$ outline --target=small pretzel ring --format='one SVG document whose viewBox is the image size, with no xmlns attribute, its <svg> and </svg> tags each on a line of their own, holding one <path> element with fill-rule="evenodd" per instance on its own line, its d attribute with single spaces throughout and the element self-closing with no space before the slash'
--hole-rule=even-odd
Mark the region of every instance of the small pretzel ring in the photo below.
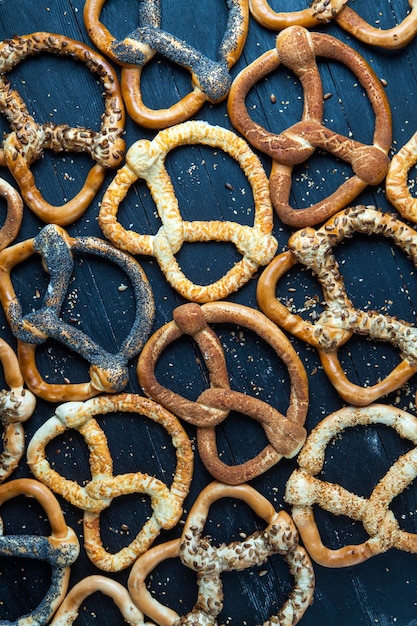
<svg viewBox="0 0 417 626">
<path fill-rule="evenodd" d="M 417 199 L 411 194 L 408 182 L 408 175 L 410 170 L 417 162 L 417 131 L 400 150 L 392 157 L 385 181 L 386 191 L 387 198 L 403 217 L 415 223 L 417 222 Z"/>
<path fill-rule="evenodd" d="M 0 178 L 0 197 L 4 198 L 7 204 L 7 209 L 6 218 L 0 230 L 0 252 L 15 240 L 19 232 L 23 217 L 23 202 L 19 193 L 4 179 Z"/>
</svg>

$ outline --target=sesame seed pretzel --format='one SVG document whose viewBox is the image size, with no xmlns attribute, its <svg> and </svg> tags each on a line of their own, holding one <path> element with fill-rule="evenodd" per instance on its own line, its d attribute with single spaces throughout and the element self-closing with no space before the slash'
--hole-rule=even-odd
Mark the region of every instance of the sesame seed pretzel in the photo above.
<svg viewBox="0 0 417 626">
<path fill-rule="evenodd" d="M 381 82 L 365 59 L 349 46 L 329 35 L 309 31 L 301 26 L 292 26 L 280 32 L 276 40 L 276 47 L 266 52 L 241 71 L 233 82 L 228 99 L 228 110 L 231 121 L 240 133 L 255 147 L 272 158 L 272 167 L 270 177 L 270 190 L 272 203 L 278 216 L 286 224 L 299 228 L 320 223 L 351 203 L 369 185 L 378 185 L 385 177 L 389 164 L 388 154 L 392 139 L 392 123 L 390 106 Z M 375 116 L 375 125 L 372 145 L 364 144 L 336 133 L 322 124 L 323 110 L 323 93 L 320 75 L 316 60 L 319 55 L 342 63 L 356 76 L 367 94 Z M 290 69 L 300 81 L 304 94 L 304 107 L 302 119 L 279 134 L 274 134 L 251 119 L 245 103 L 246 95 L 256 82 L 276 70 L 281 64 Z M 351 165 L 354 174 L 342 183 L 337 190 L 319 202 L 302 209 L 294 209 L 289 204 L 292 182 L 292 172 L 295 165 L 305 162 L 318 147 Z"/>
<path fill-rule="evenodd" d="M 125 143 L 121 136 L 124 129 L 125 114 L 117 74 L 104 58 L 82 43 L 64 36 L 45 32 L 37 32 L 29 35 L 19 36 L 0 42 L 0 111 L 8 120 L 12 130 L 5 138 L 0 155 L 0 162 L 8 167 L 18 184 L 22 195 L 29 208 L 44 222 L 65 225 L 72 223 L 83 214 L 102 184 L 107 170 L 120 165 L 125 154 Z M 37 123 L 28 111 L 18 92 L 12 88 L 6 76 L 8 72 L 24 59 L 44 52 L 68 56 L 84 63 L 89 70 L 96 75 L 104 92 L 105 109 L 102 117 L 99 132 L 82 127 L 72 128 L 66 124 Z M 38 189 L 30 167 L 47 149 L 55 153 L 70 152 L 80 152 L 87 153 L 95 163 L 89 172 L 82 189 L 73 199 L 60 206 L 53 206 L 45 200 Z"/>
<path fill-rule="evenodd" d="M 331 21 L 335 22 L 344 30 L 362 42 L 375 46 L 391 49 L 398 49 L 407 45 L 415 36 L 417 32 L 417 0 L 408 0 L 411 11 L 400 23 L 389 29 L 383 29 L 373 26 L 360 17 L 353 9 L 348 6 L 348 0 L 313 0 L 308 8 L 299 11 L 287 12 L 275 12 L 270 6 L 267 0 L 249 0 L 250 11 L 252 16 L 263 26 L 272 30 L 280 30 L 293 25 L 298 25 L 308 28 L 318 26 Z"/>
<path fill-rule="evenodd" d="M 332 439 L 339 436 L 347 428 L 377 424 L 383 424 L 392 428 L 402 437 L 410 440 L 417 446 L 417 419 L 409 413 L 388 405 L 376 404 L 366 407 L 345 407 L 327 417 L 318 424 L 309 435 L 297 459 L 299 468 L 294 471 L 287 482 L 285 500 L 292 505 L 292 515 L 304 544 L 310 556 L 319 564 L 329 567 L 344 567 L 354 565 L 394 547 L 398 549 L 414 553 L 417 552 L 417 535 L 403 531 L 389 506 L 393 499 L 411 484 L 417 474 L 417 447 L 399 457 L 377 484 L 368 499 L 354 494 L 340 485 L 326 482 L 317 477 L 323 468 L 326 448 Z M 336 515 L 342 515 L 362 523 L 369 536 L 368 540 L 360 544 L 349 545 L 333 550 L 326 547 L 322 542 L 314 516 L 313 504 Z"/>
<path fill-rule="evenodd" d="M 88 557 L 100 569 L 113 572 L 121 570 L 131 565 L 138 556 L 148 549 L 162 529 L 167 530 L 173 527 L 182 515 L 182 504 L 188 493 L 193 471 L 193 454 L 190 440 L 176 417 L 155 402 L 134 394 L 118 394 L 113 396 L 99 396 L 83 402 L 70 402 L 59 405 L 54 415 L 41 426 L 29 442 L 27 453 L 27 461 L 35 477 L 75 506 L 84 511 L 84 544 Z M 114 475 L 112 459 L 105 434 L 94 417 L 108 414 L 113 412 L 134 413 L 147 417 L 164 428 L 171 437 L 176 456 L 176 466 L 170 488 L 159 479 L 142 472 Z M 113 555 L 104 548 L 100 535 L 100 513 L 112 504 L 113 498 L 134 493 L 141 493 L 150 496 L 153 512 L 133 541 Z M 89 448 L 91 479 L 83 486 L 62 476 L 52 468 L 46 457 L 46 446 L 69 428 L 76 429 L 83 437 Z"/>
<path fill-rule="evenodd" d="M 0 251 L 2 250 L 14 241 L 19 232 L 23 217 L 23 202 L 20 195 L 7 181 L 0 177 L 0 197 L 6 201 L 7 208 L 5 221 L 0 229 Z"/>
<path fill-rule="evenodd" d="M 197 440 L 200 457 L 210 474 L 225 483 L 234 484 L 245 482 L 264 472 L 277 463 L 282 457 L 291 458 L 296 455 L 303 444 L 306 434 L 303 426 L 308 408 L 308 383 L 303 365 L 287 338 L 260 312 L 242 305 L 226 302 L 202 304 L 189 303 L 176 308 L 173 313 L 173 320 L 157 330 L 146 343 L 138 359 L 137 372 L 140 385 L 146 394 L 182 419 L 197 426 Z M 217 334 L 209 327 L 209 323 L 233 323 L 253 331 L 271 346 L 288 369 L 291 385 L 290 398 L 286 417 L 262 400 L 230 389 L 229 380 L 224 352 Z M 183 334 L 193 338 L 202 352 L 208 371 L 210 386 L 195 401 L 189 400 L 162 386 L 155 376 L 155 366 L 164 349 Z M 228 465 L 220 460 L 217 449 L 215 426 L 225 419 L 231 410 L 239 411 L 258 421 L 264 429 L 268 443 L 260 453 L 244 463 L 236 465 Z"/>
<path fill-rule="evenodd" d="M 247 144 L 232 131 L 200 121 L 189 121 L 161 131 L 152 141 L 140 140 L 134 143 L 127 152 L 125 165 L 119 169 L 114 179 L 107 188 L 103 197 L 99 213 L 99 223 L 105 236 L 115 245 L 135 255 L 141 254 L 154 256 L 170 285 L 186 299 L 198 302 L 205 302 L 224 298 L 244 285 L 254 274 L 260 265 L 265 265 L 272 259 L 278 244 L 272 234 L 273 224 L 273 211 L 269 196 L 268 181 L 260 161 Z M 181 216 L 171 179 L 164 165 L 165 158 L 173 148 L 193 144 L 201 144 L 222 149 L 239 163 L 252 188 L 254 204 L 254 223 L 252 227 L 225 220 L 199 221 L 184 221 Z M 203 242 L 207 241 L 232 242 L 243 257 L 222 278 L 208 285 L 196 285 L 185 276 L 174 256 L 185 242 Z M 117 220 L 119 205 L 126 196 L 129 189 L 139 179 L 145 179 L 163 224 L 156 235 L 141 234 L 125 229 Z"/>
<path fill-rule="evenodd" d="M 52 402 L 68 400 L 84 400 L 103 391 L 110 393 L 119 392 L 126 386 L 128 379 L 127 360 L 137 355 L 151 330 L 154 317 L 154 304 L 152 292 L 143 270 L 133 258 L 103 240 L 92 237 L 71 237 L 59 225 L 45 225 L 36 237 L 11 246 L 0 252 L 0 299 L 12 332 L 18 340 L 18 356 L 23 378 L 30 389 L 37 395 Z M 123 342 L 118 353 L 114 354 L 106 351 L 80 329 L 64 321 L 60 315 L 74 267 L 75 254 L 89 254 L 101 257 L 119 266 L 131 280 L 136 306 L 136 314 L 130 332 Z M 49 338 L 54 339 L 83 357 L 90 363 L 90 381 L 85 383 L 49 384 L 43 379 L 36 366 L 35 356 L 36 346 L 45 342 Z M 39 254 L 49 275 L 49 283 L 40 308 L 25 315 L 14 289 L 11 274 L 14 267 L 35 253 Z"/>
<path fill-rule="evenodd" d="M 4 482 L 11 474 L 17 466 L 24 453 L 25 441 L 25 434 L 22 423 L 30 418 L 35 410 L 36 398 L 29 390 L 24 388 L 24 383 L 17 358 L 13 350 L 4 340 L 0 338 L 0 360 L 3 368 L 5 381 L 9 388 L 0 391 L 0 421 L 3 427 L 2 441 L 3 447 L 0 457 L 0 483 Z"/>
<path fill-rule="evenodd" d="M 276 512 L 268 500 L 249 485 L 231 486 L 214 481 L 201 492 L 187 517 L 181 539 L 154 547 L 134 564 L 128 582 L 130 593 L 136 604 L 157 623 L 163 626 L 172 626 L 179 623 L 217 625 L 216 619 L 223 607 L 223 588 L 221 578 L 222 572 L 243 570 L 263 563 L 273 554 L 280 553 L 289 566 L 294 579 L 294 586 L 277 616 L 271 616 L 265 624 L 277 624 L 287 626 L 298 623 L 312 601 L 315 583 L 312 565 L 307 553 L 298 543 L 298 535 L 291 517 L 284 511 Z M 199 592 L 197 601 L 192 611 L 181 618 L 171 609 L 161 604 L 148 591 L 145 582 L 146 577 L 161 561 L 178 555 L 186 566 L 197 572 Z M 210 538 L 202 534 L 211 503 L 226 497 L 239 499 L 248 504 L 257 515 L 267 523 L 267 527 L 257 531 L 243 540 L 214 547 Z"/>
<path fill-rule="evenodd" d="M 417 200 L 411 193 L 408 183 L 408 176 L 411 169 L 417 162 L 417 131 L 396 154 L 392 157 L 385 181 L 386 193 L 387 198 L 404 218 L 417 223 Z"/>
<path fill-rule="evenodd" d="M 217 61 L 212 60 L 177 37 L 161 29 L 161 0 L 147 0 L 139 3 L 139 27 L 119 42 L 100 21 L 100 14 L 106 0 L 86 0 L 84 7 L 84 19 L 88 33 L 91 39 L 100 50 L 115 62 L 122 66 L 121 83 L 123 97 L 130 116 L 136 123 L 149 128 L 159 129 L 188 120 L 198 112 L 205 102 L 215 103 L 223 101 L 227 96 L 232 81 L 229 71 L 241 55 L 247 36 L 249 24 L 249 9 L 247 0 L 226 0 L 229 15 L 224 36 L 219 47 Z M 169 108 L 156 110 L 149 108 L 144 104 L 141 91 L 141 76 L 144 67 L 157 53 L 190 71 L 193 90 Z"/>
<path fill-rule="evenodd" d="M 47 624 L 65 596 L 69 583 L 70 567 L 79 555 L 79 543 L 75 532 L 66 525 L 63 513 L 57 500 L 49 489 L 34 479 L 17 479 L 0 485 L 0 505 L 13 498 L 23 495 L 29 498 L 35 498 L 45 511 L 51 527 L 51 535 L 47 537 L 26 534 L 4 535 L 1 528 L 0 539 L 0 556 L 40 560 L 48 563 L 51 567 L 51 582 L 48 590 L 43 599 L 31 613 L 20 617 L 14 623 L 2 620 L 2 624 L 12 624 L 16 626 L 37 626 L 41 624 Z"/>
<path fill-rule="evenodd" d="M 390 238 L 417 264 L 417 232 L 392 215 L 381 212 L 372 207 L 358 206 L 341 211 L 318 229 L 308 228 L 298 231 L 291 236 L 288 243 L 289 250 L 277 256 L 258 280 L 257 297 L 260 308 L 266 315 L 284 329 L 316 348 L 327 376 L 342 398 L 353 405 L 366 405 L 399 388 L 417 371 L 417 329 L 406 322 L 389 315 L 370 310 L 362 311 L 354 307 L 347 295 L 343 278 L 332 248 L 355 232 L 378 235 Z M 401 361 L 385 378 L 369 387 L 362 387 L 349 381 L 338 359 L 337 350 L 350 339 L 353 334 L 363 335 L 373 340 L 389 342 L 400 350 Z M 317 278 L 323 290 L 325 308 L 313 324 L 290 311 L 276 296 L 276 289 L 279 279 L 298 263 L 309 268 Z"/>
</svg>

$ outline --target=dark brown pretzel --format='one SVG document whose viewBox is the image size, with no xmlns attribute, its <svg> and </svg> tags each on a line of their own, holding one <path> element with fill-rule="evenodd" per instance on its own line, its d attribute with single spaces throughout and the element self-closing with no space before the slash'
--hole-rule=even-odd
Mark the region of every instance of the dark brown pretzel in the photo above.
<svg viewBox="0 0 417 626">
<path fill-rule="evenodd" d="M 270 178 L 270 190 L 272 202 L 277 213 L 283 222 L 297 228 L 322 222 L 341 209 L 352 203 L 366 186 L 379 184 L 386 175 L 389 164 L 388 152 L 392 142 L 392 126 L 390 105 L 380 81 L 370 66 L 355 50 L 333 37 L 319 33 L 311 33 L 303 27 L 294 26 L 284 30 L 277 36 L 275 48 L 265 53 L 241 71 L 232 84 L 228 100 L 228 110 L 232 123 L 251 144 L 272 158 L 272 168 Z M 327 128 L 322 124 L 323 106 L 323 94 L 320 76 L 316 61 L 318 55 L 343 63 L 355 74 L 367 93 L 375 115 L 375 128 L 372 145 L 363 144 L 341 135 Z M 246 95 L 256 82 L 275 70 L 281 63 L 293 71 L 301 82 L 304 92 L 304 107 L 302 120 L 298 122 L 278 135 L 270 132 L 251 119 L 245 104 Z M 327 198 L 303 209 L 293 209 L 289 204 L 292 181 L 291 175 L 294 166 L 304 162 L 317 148 L 321 148 L 351 164 L 354 174 Z"/>
</svg>

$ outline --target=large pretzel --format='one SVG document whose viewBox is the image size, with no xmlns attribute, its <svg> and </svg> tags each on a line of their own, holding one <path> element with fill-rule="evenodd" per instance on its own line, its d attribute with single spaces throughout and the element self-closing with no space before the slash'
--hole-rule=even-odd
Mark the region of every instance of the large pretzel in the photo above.
<svg viewBox="0 0 417 626">
<path fill-rule="evenodd" d="M 36 398 L 28 389 L 24 388 L 24 383 L 17 358 L 13 350 L 4 340 L 0 338 L 0 360 L 3 368 L 5 381 L 9 388 L 0 391 L 0 421 L 4 429 L 2 436 L 3 449 L 0 455 L 0 484 L 8 478 L 17 466 L 24 453 L 25 441 L 25 434 L 22 423 L 31 417 L 35 409 L 36 403 Z"/>
<path fill-rule="evenodd" d="M 277 36 L 276 47 L 265 53 L 241 71 L 232 84 L 228 100 L 228 110 L 232 123 L 251 144 L 272 158 L 272 167 L 270 177 L 270 190 L 272 202 L 278 215 L 284 223 L 300 228 L 304 226 L 318 224 L 349 204 L 369 185 L 379 184 L 385 176 L 389 165 L 388 153 L 392 139 L 391 109 L 382 84 L 368 63 L 352 48 L 331 36 L 320 33 L 310 32 L 302 27 L 294 26 L 286 29 Z M 318 55 L 343 63 L 353 72 L 367 93 L 375 116 L 375 128 L 372 145 L 367 145 L 336 133 L 322 124 L 323 108 L 323 93 L 320 75 L 316 61 Z M 245 103 L 246 95 L 255 83 L 275 70 L 281 63 L 293 71 L 300 81 L 304 92 L 304 107 L 302 119 L 281 133 L 276 135 L 251 119 Z M 302 163 L 313 154 L 317 147 L 349 163 L 353 170 L 353 175 L 341 184 L 338 189 L 325 199 L 303 209 L 294 209 L 289 204 L 293 166 Z"/>
<path fill-rule="evenodd" d="M 307 228 L 296 232 L 288 239 L 289 250 L 277 256 L 260 277 L 257 289 L 258 304 L 265 314 L 286 330 L 316 348 L 327 376 L 343 399 L 353 405 L 365 405 L 401 387 L 417 370 L 417 329 L 409 324 L 394 317 L 372 310 L 362 311 L 354 307 L 347 295 L 342 275 L 332 248 L 355 232 L 385 236 L 390 238 L 410 256 L 414 264 L 417 265 L 417 232 L 395 217 L 370 207 L 359 206 L 339 212 L 319 229 Z M 387 341 L 398 348 L 402 360 L 385 378 L 369 387 L 362 387 L 349 381 L 338 359 L 338 350 L 353 334 L 359 334 L 378 341 Z M 276 296 L 276 289 L 279 279 L 298 263 L 309 268 L 316 276 L 322 288 L 326 306 L 315 322 L 311 323 L 300 316 L 292 313 Z"/>
<path fill-rule="evenodd" d="M 200 121 L 190 121 L 159 132 L 153 141 L 139 140 L 129 148 L 126 158 L 126 165 L 119 170 L 103 196 L 99 214 L 99 223 L 105 235 L 117 246 L 135 255 L 142 254 L 155 256 L 170 285 L 185 298 L 198 302 L 205 302 L 224 298 L 244 285 L 254 274 L 260 265 L 266 265 L 276 253 L 277 243 L 272 234 L 273 222 L 273 210 L 269 199 L 268 182 L 260 161 L 247 144 L 232 131 Z M 220 148 L 238 161 L 252 188 L 255 208 L 253 228 L 226 220 L 200 221 L 184 221 L 181 216 L 171 180 L 163 162 L 171 149 L 188 144 L 200 144 Z M 175 257 L 184 242 L 202 242 L 211 241 L 232 242 L 243 256 L 222 278 L 209 285 L 196 285 L 186 278 Z M 117 220 L 119 205 L 127 195 L 129 188 L 139 179 L 144 179 L 150 191 L 163 224 L 156 235 L 141 234 L 125 229 Z"/>
<path fill-rule="evenodd" d="M 154 303 L 151 289 L 142 268 L 131 256 L 115 248 L 103 240 L 92 237 L 71 238 L 60 226 L 50 224 L 44 227 L 36 237 L 7 248 L 0 253 L 0 299 L 12 331 L 18 340 L 18 357 L 25 382 L 35 394 L 50 401 L 82 400 L 104 391 L 110 393 L 121 391 L 126 386 L 128 379 L 127 361 L 138 354 L 152 327 L 154 315 Z M 131 280 L 136 304 L 135 318 L 129 334 L 123 342 L 118 353 L 114 354 L 105 350 L 80 329 L 66 322 L 60 317 L 61 309 L 68 288 L 74 265 L 74 254 L 92 254 L 103 258 L 118 265 Z M 86 383 L 49 384 L 43 379 L 36 366 L 35 356 L 36 346 L 45 342 L 49 338 L 56 340 L 79 354 L 90 363 L 90 381 Z M 40 309 L 24 315 L 10 276 L 14 267 L 36 253 L 40 255 L 50 277 L 49 284 Z"/>
<path fill-rule="evenodd" d="M 348 6 L 348 0 L 313 0 L 308 8 L 299 11 L 287 12 L 277 12 L 272 9 L 267 0 L 249 0 L 251 14 L 261 25 L 272 30 L 280 30 L 293 25 L 298 25 L 308 28 L 314 27 L 333 20 L 344 30 L 364 43 L 384 48 L 397 49 L 404 47 L 414 38 L 417 32 L 417 0 L 408 0 L 411 11 L 400 24 L 388 29 L 382 29 L 373 26 L 360 17 L 355 11 Z"/>
<path fill-rule="evenodd" d="M 99 396 L 83 403 L 72 402 L 59 405 L 54 415 L 41 426 L 32 438 L 27 449 L 28 464 L 36 477 L 75 506 L 84 511 L 84 539 L 86 551 L 91 561 L 102 570 L 119 571 L 131 565 L 138 556 L 148 549 L 162 529 L 171 529 L 182 516 L 182 504 L 188 493 L 193 471 L 193 454 L 190 441 L 177 418 L 159 405 L 150 400 L 134 394 L 118 394 L 113 396 Z M 171 437 L 176 456 L 176 467 L 170 488 L 157 478 L 141 472 L 114 475 L 112 459 L 105 434 L 94 417 L 100 415 L 106 415 L 112 412 L 133 413 L 148 417 L 152 421 L 161 425 Z M 111 505 L 113 498 L 134 493 L 141 493 L 150 496 L 153 513 L 131 543 L 114 554 L 109 553 L 103 546 L 100 535 L 100 513 Z M 90 454 L 91 480 L 83 486 L 62 476 L 52 468 L 46 457 L 46 446 L 69 428 L 76 429 L 85 438 Z"/>
<path fill-rule="evenodd" d="M 290 458 L 297 454 L 305 439 L 304 423 L 308 406 L 308 384 L 304 367 L 287 338 L 260 312 L 242 305 L 225 302 L 202 304 L 189 303 L 174 310 L 174 319 L 156 331 L 146 343 L 139 357 L 137 367 L 138 379 L 145 393 L 181 418 L 197 426 L 197 440 L 200 457 L 211 475 L 225 483 L 236 484 L 244 482 L 264 472 L 279 461 L 283 456 Z M 281 415 L 276 409 L 261 400 L 230 389 L 229 381 L 224 352 L 218 337 L 210 327 L 209 323 L 233 323 L 253 331 L 270 345 L 288 368 L 291 384 L 290 400 L 286 416 Z M 159 357 L 167 346 L 184 334 L 193 338 L 202 352 L 209 374 L 210 388 L 204 391 L 195 402 L 187 399 L 162 386 L 156 378 L 155 367 Z M 229 465 L 220 460 L 217 449 L 215 425 L 225 419 L 231 410 L 240 411 L 261 423 L 269 442 L 260 453 L 246 462 L 236 465 Z"/>
<path fill-rule="evenodd" d="M 388 199 L 404 218 L 417 223 L 417 199 L 412 194 L 409 187 L 408 177 L 410 171 L 417 162 L 417 131 L 412 136 L 400 150 L 392 157 L 385 181 L 386 195 Z"/>
<path fill-rule="evenodd" d="M 200 493 L 187 517 L 181 538 L 152 548 L 138 559 L 132 569 L 128 582 L 130 593 L 136 604 L 160 626 L 173 626 L 178 623 L 217 625 L 216 619 L 223 607 L 223 587 L 220 574 L 229 571 L 237 571 L 264 563 L 270 556 L 277 553 L 281 554 L 289 566 L 294 579 L 294 586 L 278 614 L 269 618 L 268 623 L 286 626 L 297 624 L 312 601 L 315 582 L 312 564 L 305 550 L 299 545 L 296 529 L 289 515 L 283 511 L 277 513 L 269 501 L 249 485 L 231 486 L 214 481 Z M 146 588 L 146 577 L 161 561 L 178 556 L 187 567 L 197 572 L 199 592 L 196 604 L 190 613 L 180 618 L 176 612 L 160 603 Z M 210 538 L 202 534 L 210 507 L 215 501 L 227 497 L 241 500 L 248 504 L 257 515 L 267 523 L 267 527 L 254 533 L 243 540 L 214 547 Z"/>
<path fill-rule="evenodd" d="M 11 131 L 5 139 L 0 156 L 0 162 L 8 167 L 18 184 L 22 195 L 29 208 L 44 222 L 66 225 L 73 222 L 82 215 L 101 186 L 108 168 L 114 168 L 121 164 L 125 151 L 125 143 L 121 136 L 124 129 L 125 115 L 117 75 L 104 58 L 82 43 L 64 36 L 45 32 L 38 32 L 0 42 L 0 111 L 8 120 L 11 126 Z M 38 124 L 30 114 L 20 96 L 7 80 L 6 74 L 22 60 L 29 56 L 43 52 L 70 56 L 84 63 L 88 69 L 96 75 L 104 92 L 105 110 L 103 114 L 99 131 L 94 131 L 83 127 L 73 128 L 65 124 L 60 125 L 49 123 Z M 85 152 L 96 162 L 90 170 L 83 187 L 73 199 L 60 206 L 53 206 L 44 199 L 36 185 L 30 166 L 43 155 L 45 148 L 56 153 L 67 152 Z"/>
<path fill-rule="evenodd" d="M 2 227 L 0 229 L 0 251 L 2 250 L 14 241 L 19 232 L 23 217 L 23 202 L 20 195 L 7 181 L 0 177 L 0 197 L 6 201 L 7 208 L 6 211 L 6 217 Z"/>
<path fill-rule="evenodd" d="M 417 475 L 417 447 L 399 457 L 375 487 L 369 498 L 358 496 L 339 485 L 322 481 L 317 476 L 322 470 L 327 446 L 333 438 L 340 436 L 345 429 L 360 425 L 381 424 L 391 427 L 402 437 L 410 440 L 417 446 L 417 418 L 393 406 L 377 404 L 366 407 L 345 407 L 324 419 L 313 429 L 297 459 L 299 466 L 290 477 L 287 483 L 285 497 L 286 501 L 292 505 L 292 515 L 308 553 L 316 562 L 328 567 L 344 567 L 354 565 L 394 547 L 409 552 L 417 553 L 417 535 L 401 530 L 399 524 L 389 506 L 393 499 L 411 484 Z M 362 523 L 369 536 L 369 540 L 357 545 L 349 545 L 336 549 L 328 549 L 322 542 L 314 516 L 313 505 L 317 505 L 336 515 L 343 515 Z"/>
<path fill-rule="evenodd" d="M 75 532 L 66 525 L 63 513 L 57 500 L 51 491 L 45 486 L 33 479 L 16 479 L 0 486 L 0 506 L 10 499 L 24 495 L 29 498 L 35 498 L 42 507 L 46 514 L 51 527 L 51 533 L 49 537 L 23 534 L 7 535 L 0 534 L 0 555 L 3 556 L 46 561 L 51 567 L 51 580 L 49 588 L 43 599 L 31 613 L 18 618 L 12 625 L 19 626 L 47 624 L 65 596 L 68 588 L 70 573 L 70 567 L 78 557 L 79 551 L 79 543 Z M 0 620 L 4 625 L 13 623 Z"/>
<path fill-rule="evenodd" d="M 205 102 L 218 103 L 226 98 L 232 80 L 229 71 L 241 55 L 246 39 L 249 23 L 248 0 L 226 0 L 229 14 L 226 30 L 218 50 L 218 61 L 213 61 L 183 41 L 171 34 L 161 30 L 161 0 L 146 0 L 140 3 L 139 12 L 139 27 L 119 42 L 100 21 L 100 14 L 106 0 L 86 0 L 84 8 L 84 20 L 90 38 L 101 51 L 122 67 L 121 82 L 123 97 L 130 117 L 142 126 L 157 129 L 163 128 L 189 119 L 198 112 Z M 160 53 L 169 60 L 185 68 L 191 73 L 192 91 L 169 108 L 156 110 L 149 108 L 144 104 L 140 86 L 143 68 L 156 54 Z"/>
</svg>

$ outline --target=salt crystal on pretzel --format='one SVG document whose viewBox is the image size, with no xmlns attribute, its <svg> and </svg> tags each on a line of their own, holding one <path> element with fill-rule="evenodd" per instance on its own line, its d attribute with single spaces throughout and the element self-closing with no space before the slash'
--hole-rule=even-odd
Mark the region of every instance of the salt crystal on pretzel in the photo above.
<svg viewBox="0 0 417 626">
<path fill-rule="evenodd" d="M 315 583 L 313 567 L 306 551 L 299 545 L 297 531 L 289 515 L 283 511 L 277 513 L 267 499 L 249 485 L 229 486 L 216 481 L 211 483 L 199 494 L 187 517 L 181 538 L 152 548 L 138 559 L 132 568 L 128 583 L 130 593 L 136 604 L 157 623 L 163 626 L 173 626 L 177 624 L 217 624 L 216 618 L 222 609 L 224 596 L 221 576 L 223 572 L 238 571 L 262 564 L 273 554 L 281 554 L 289 566 L 294 579 L 294 586 L 277 615 L 270 617 L 267 623 L 278 623 L 282 626 L 288 626 L 298 623 L 312 601 Z M 146 578 L 158 564 L 166 559 L 179 556 L 184 565 L 197 572 L 199 593 L 197 602 L 191 612 L 181 617 L 173 610 L 161 604 L 147 589 Z M 207 519 L 210 506 L 221 498 L 235 498 L 243 501 L 268 525 L 265 529 L 256 531 L 241 541 L 213 546 L 211 537 L 201 535 Z"/>
<path fill-rule="evenodd" d="M 417 223 L 417 199 L 412 195 L 408 179 L 410 171 L 417 163 L 417 131 L 392 157 L 385 181 L 386 195 L 388 199 L 404 218 Z"/>
<path fill-rule="evenodd" d="M 189 121 L 159 132 L 152 141 L 139 140 L 130 147 L 126 156 L 126 165 L 119 169 L 114 179 L 107 188 L 102 200 L 99 213 L 99 223 L 105 236 L 116 246 L 136 255 L 151 255 L 156 258 L 169 284 L 185 298 L 197 302 L 204 302 L 222 299 L 243 286 L 255 273 L 260 266 L 268 263 L 273 257 L 277 248 L 277 240 L 272 236 L 273 222 L 273 211 L 269 196 L 268 181 L 261 162 L 244 140 L 231 131 L 202 121 Z M 186 221 L 182 219 L 173 185 L 164 163 L 169 152 L 177 146 L 200 144 L 222 149 L 239 163 L 252 188 L 254 205 L 254 225 L 250 227 L 226 220 L 198 221 Z M 175 257 L 185 242 L 205 242 L 208 241 L 232 242 L 243 257 L 221 278 L 209 285 L 198 285 L 191 282 L 184 274 Z M 145 179 L 163 224 L 156 235 L 142 234 L 124 228 L 117 219 L 118 211 L 130 188 L 139 179 Z"/>
<path fill-rule="evenodd" d="M 327 446 L 346 429 L 358 426 L 364 427 L 374 424 L 382 424 L 394 429 L 402 438 L 409 439 L 416 447 L 417 443 L 417 417 L 390 405 L 375 404 L 367 407 L 345 407 L 328 416 L 317 425 L 310 434 L 297 459 L 299 468 L 294 471 L 287 482 L 285 499 L 292 507 L 292 515 L 307 551 L 314 561 L 326 567 L 346 567 L 360 563 L 373 556 L 394 548 L 414 553 L 417 553 L 417 535 L 402 530 L 393 512 L 389 507 L 392 501 L 408 487 L 417 476 L 417 448 L 415 447 L 398 458 L 379 481 L 368 498 L 356 495 L 339 485 L 322 481 L 318 476 L 323 468 Z M 330 549 L 325 546 L 319 532 L 313 509 L 316 505 L 335 515 L 342 515 L 362 523 L 369 537 L 364 543 L 347 545 L 337 549 Z"/>
</svg>

